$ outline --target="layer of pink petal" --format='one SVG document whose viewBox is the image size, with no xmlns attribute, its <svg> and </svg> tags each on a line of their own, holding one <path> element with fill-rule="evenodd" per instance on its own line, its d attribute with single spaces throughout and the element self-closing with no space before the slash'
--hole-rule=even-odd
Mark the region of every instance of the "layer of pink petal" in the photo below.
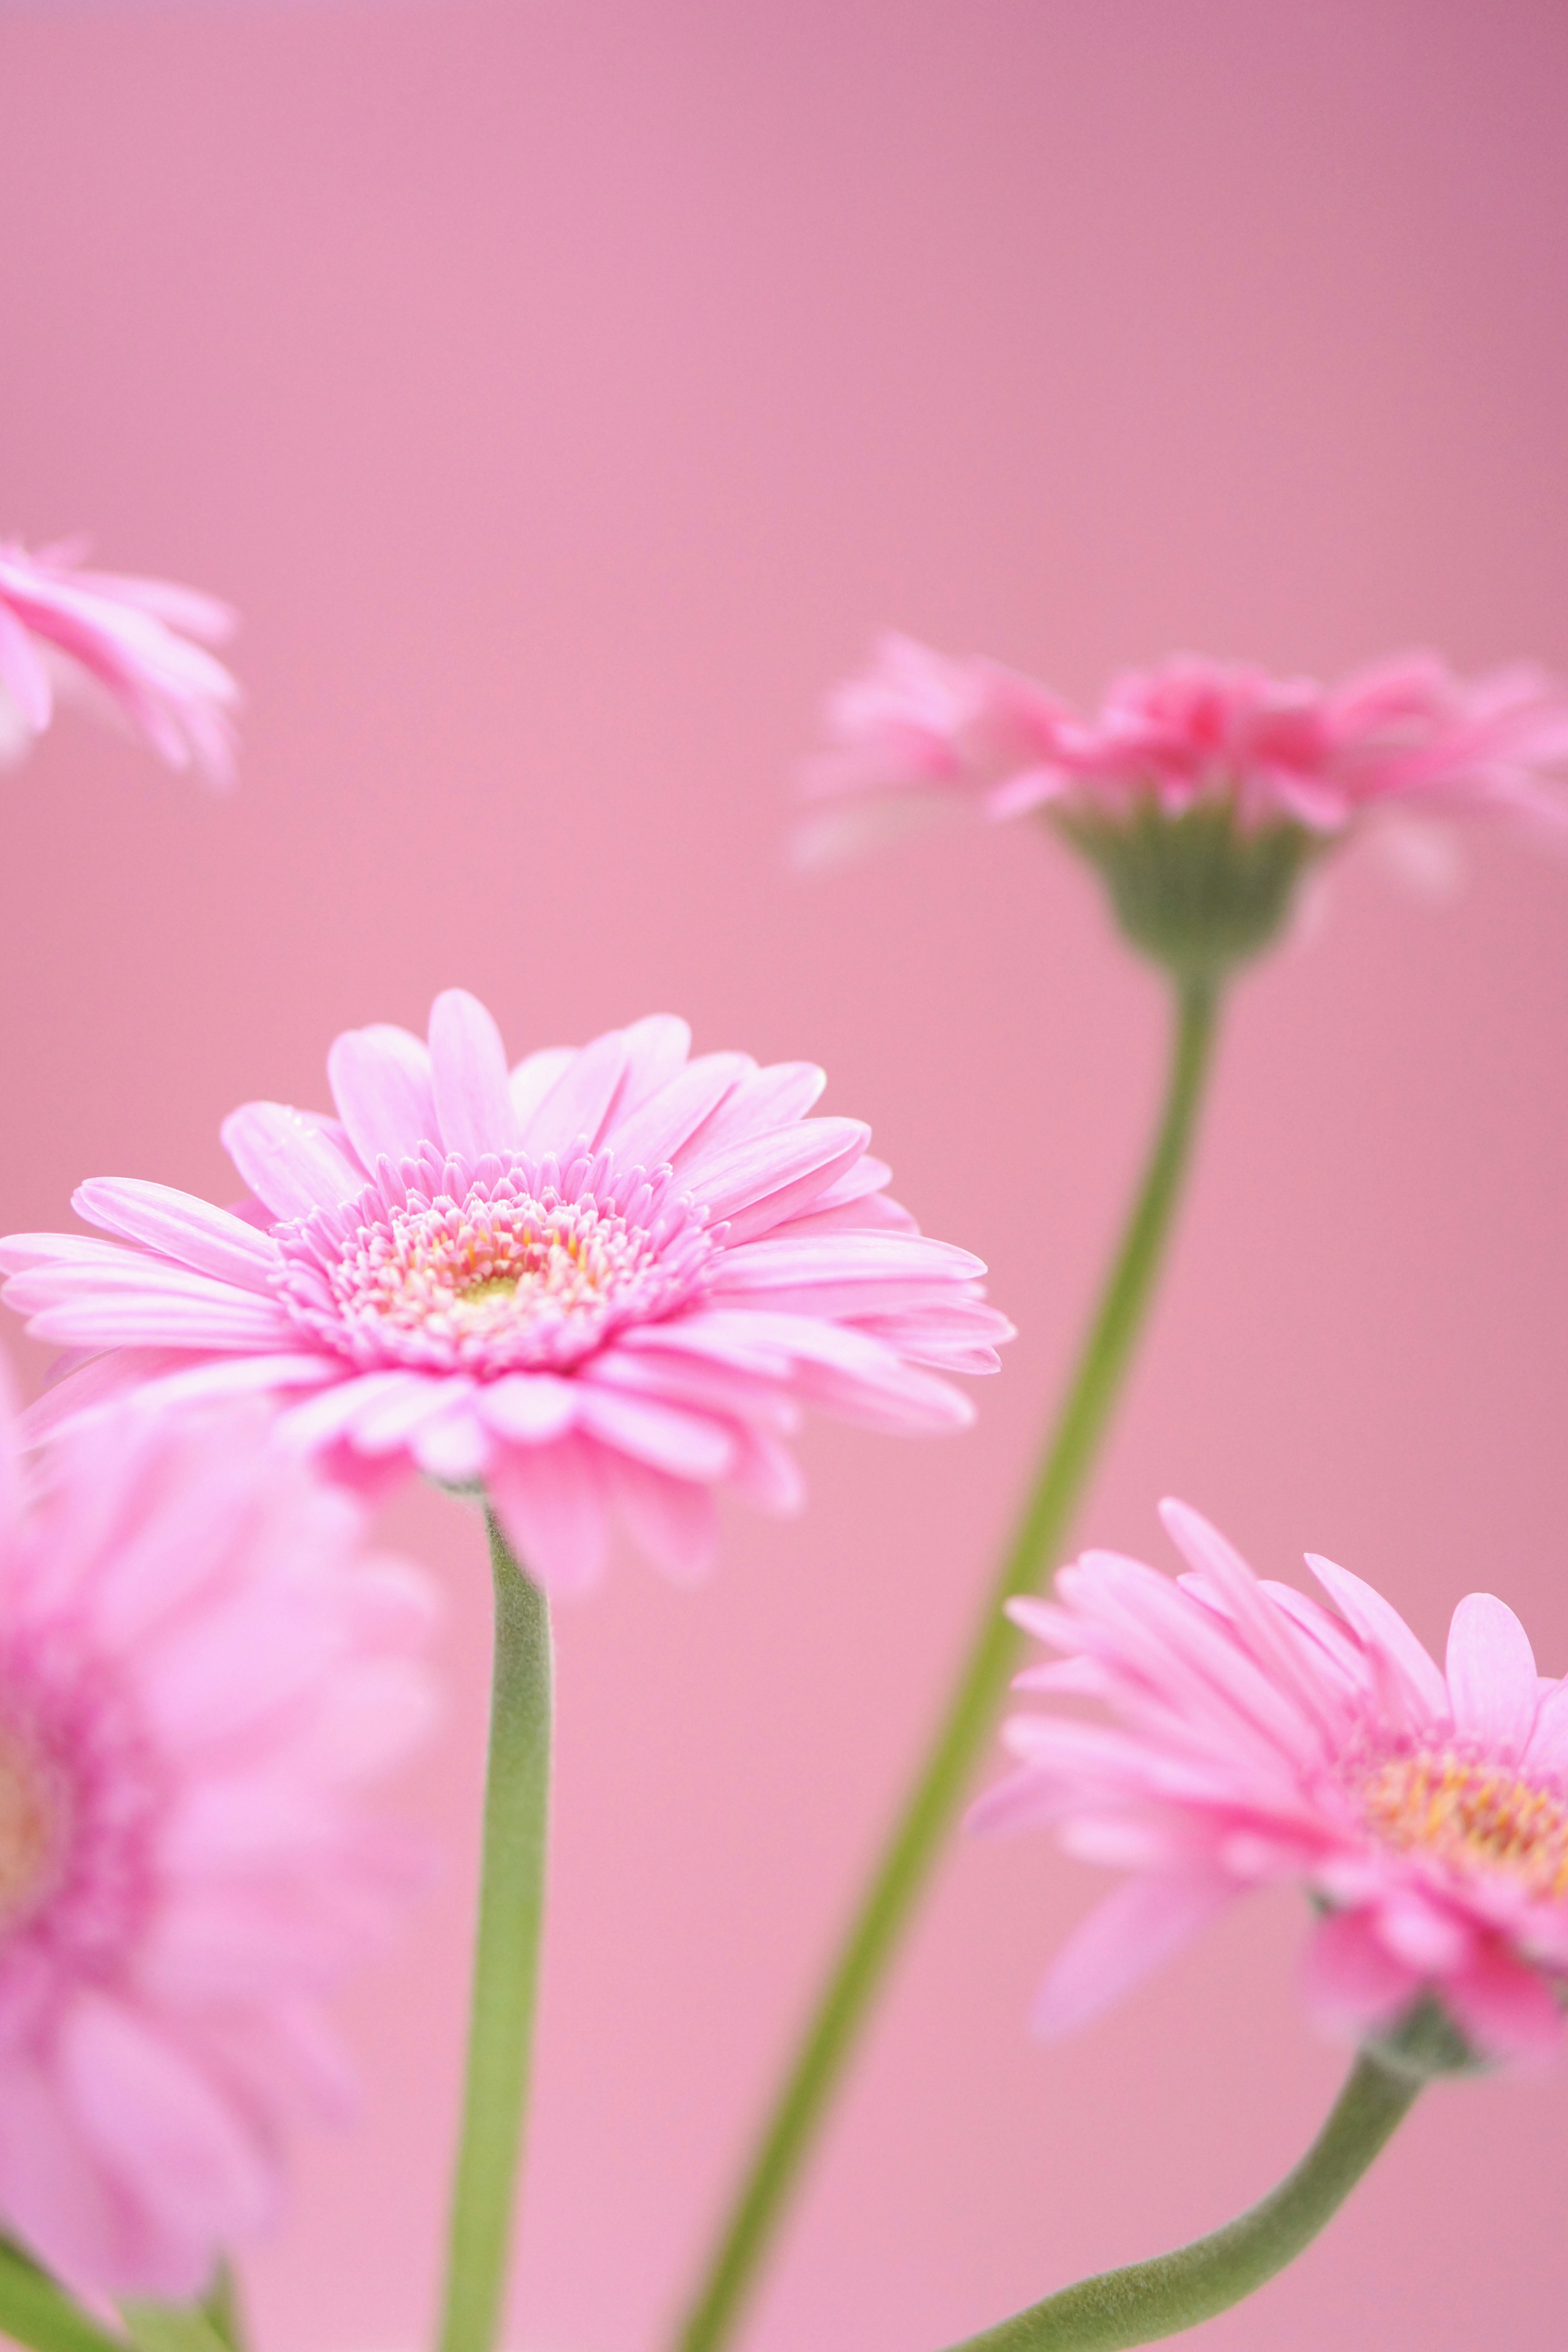
<svg viewBox="0 0 1568 2352">
<path fill-rule="evenodd" d="M 1147 798 L 1173 816 L 1219 793 L 1233 796 L 1243 823 L 1288 818 L 1314 833 L 1337 834 L 1373 807 L 1465 811 L 1493 809 L 1560 827 L 1568 817 L 1561 774 L 1568 757 L 1568 699 L 1542 674 L 1522 664 L 1462 682 L 1432 655 L 1403 655 L 1327 688 L 1310 678 L 1274 677 L 1252 667 L 1188 656 L 1114 681 L 1099 713 L 1083 718 L 1043 688 L 988 659 L 952 659 L 895 634 L 879 639 L 867 670 L 840 688 L 828 705 L 829 748 L 805 769 L 806 793 L 842 803 L 813 819 L 802 844 L 808 859 L 847 854 L 918 814 L 964 803 L 998 820 L 1058 802 L 1113 814 Z"/>
<path fill-rule="evenodd" d="M 1050 1824 L 1072 1853 L 1138 1874 L 1094 1911 L 1059 1953 L 1038 1996 L 1034 2022 L 1048 2037 L 1076 2030 L 1178 1949 L 1239 1892 L 1265 1883 L 1300 1883 L 1329 1908 L 1310 1943 L 1303 1980 L 1309 2005 L 1328 2029 L 1355 2037 L 1387 2026 L 1431 1986 L 1477 2049 L 1501 2060 L 1537 2057 L 1557 2047 L 1563 2025 L 1554 1987 L 1568 1966 L 1568 1903 L 1534 1897 L 1503 1872 L 1458 1874 L 1411 1851 L 1382 1847 L 1355 1817 L 1338 1764 L 1358 1738 L 1454 1746 L 1552 1788 L 1568 1785 L 1568 1684 L 1543 1682 L 1520 1621 L 1494 1596 L 1471 1594 L 1454 1613 L 1446 1670 L 1438 1667 L 1388 1602 L 1350 1572 L 1315 1557 L 1310 1563 L 1342 1613 L 1338 1619 L 1293 1588 L 1258 1581 L 1220 1534 L 1183 1505 L 1163 1514 L 1190 1570 L 1174 1583 L 1133 1559 L 1092 1552 L 1058 1579 L 1059 1601 L 1016 1603 L 1016 1619 L 1063 1655 L 1020 1676 L 1020 1689 L 1107 1701 L 1113 1724 L 1050 1716 L 1015 1717 L 1006 1737 L 1024 1768 L 981 1800 L 978 1826 Z"/>
<path fill-rule="evenodd" d="M 927 1433 L 966 1426 L 973 1411 L 943 1374 L 993 1371 L 1011 1326 L 976 1294 L 983 1265 L 968 1253 L 924 1237 L 882 1190 L 889 1177 L 856 1121 L 807 1118 L 823 1076 L 807 1064 L 761 1069 L 737 1054 L 689 1059 L 686 1024 L 658 1015 L 580 1050 L 549 1049 L 509 1069 L 496 1024 L 475 999 L 453 990 L 436 1002 L 428 1043 L 384 1025 L 341 1036 L 328 1059 L 337 1118 L 252 1103 L 226 1122 L 225 1140 L 258 1205 L 237 1213 L 139 1180 L 93 1180 L 75 1196 L 79 1213 L 113 1237 L 19 1234 L 0 1244 L 8 1302 L 30 1316 L 30 1330 L 78 1352 L 113 1351 L 65 1381 L 35 1413 L 40 1431 L 125 1386 L 154 1380 L 187 1397 L 239 1384 L 274 1391 L 286 1403 L 279 1433 L 354 1478 L 402 1461 L 454 1484 L 484 1484 L 533 1570 L 556 1588 L 582 1584 L 596 1572 L 615 1516 L 667 1570 L 688 1576 L 704 1566 L 715 1541 L 711 1486 L 727 1482 L 766 1508 L 791 1508 L 799 1485 L 784 1444 L 807 1404 L 893 1433 Z M 569 1194 L 606 1145 L 619 1169 L 668 1165 L 680 1190 L 702 1203 L 722 1244 L 701 1296 L 666 1320 L 629 1328 L 570 1373 L 521 1370 L 499 1376 L 357 1363 L 302 1332 L 273 1288 L 280 1255 L 265 1225 L 338 1210 L 374 1183 L 398 1188 L 422 1150 L 449 1154 L 454 1185 L 501 1151 L 531 1155 Z"/>
</svg>

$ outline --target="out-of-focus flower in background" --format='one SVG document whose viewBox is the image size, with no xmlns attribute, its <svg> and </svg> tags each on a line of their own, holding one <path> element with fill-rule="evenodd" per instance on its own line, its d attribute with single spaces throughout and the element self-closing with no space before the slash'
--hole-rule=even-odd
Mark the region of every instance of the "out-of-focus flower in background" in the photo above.
<svg viewBox="0 0 1568 2352">
<path fill-rule="evenodd" d="M 173 583 L 85 570 L 73 545 L 60 545 L 31 553 L 15 542 L 0 542 L 0 762 L 22 755 L 52 720 L 57 690 L 93 702 L 104 716 L 120 719 L 175 769 L 193 767 L 213 784 L 226 788 L 235 782 L 235 714 L 240 696 L 235 678 L 206 646 L 226 641 L 236 625 L 232 610 L 215 598 Z"/>
<path fill-rule="evenodd" d="M 403 1752 L 428 1721 L 433 1692 L 422 1657 L 434 1607 L 426 1581 L 396 1560 L 360 1557 L 361 1513 L 354 1502 L 264 1444 L 268 1413 L 255 1403 L 161 1415 L 132 1401 L 64 1435 L 21 1481 L 7 1409 L 0 1521 L 0 2224 L 79 2288 L 183 2299 L 206 2288 L 219 2253 L 265 2227 L 279 2203 L 286 2134 L 303 2116 L 341 2114 L 352 2086 L 322 2004 L 350 1965 L 379 1943 L 425 1864 L 405 1833 L 364 1809 L 361 1788 Z"/>
<path fill-rule="evenodd" d="M 1103 873 L 1122 926 L 1139 947 L 1168 964 L 1223 968 L 1256 951 L 1279 931 L 1299 876 L 1320 852 L 1369 817 L 1505 814 L 1562 830 L 1568 822 L 1568 698 L 1535 668 L 1519 664 L 1463 682 L 1431 655 L 1400 656 L 1331 686 L 1188 656 L 1114 680 L 1099 711 L 1086 718 L 1036 683 L 984 658 L 952 659 L 900 635 L 880 639 L 867 669 L 837 688 L 827 705 L 828 748 L 806 765 L 804 789 L 827 805 L 807 823 L 801 846 L 808 860 L 825 860 L 944 810 L 999 820 L 1038 809 Z"/>
<path fill-rule="evenodd" d="M 1285 1882 L 1301 1885 L 1321 1911 L 1307 1956 L 1305 1993 L 1321 2021 L 1413 2067 L 1545 2055 L 1560 2045 L 1568 1975 L 1568 1682 L 1542 1679 L 1521 1623 L 1500 1599 L 1476 1592 L 1458 1606 L 1442 1670 L 1388 1602 L 1343 1568 L 1309 1558 L 1341 1616 L 1288 1585 L 1258 1580 L 1222 1536 L 1189 1507 L 1170 1503 L 1163 1517 L 1190 1570 L 1174 1580 L 1130 1558 L 1091 1551 L 1058 1575 L 1055 1601 L 1012 1603 L 1015 1619 L 1061 1655 L 1020 1675 L 1018 1688 L 1106 1706 L 1111 1724 L 1061 1713 L 1015 1716 L 1004 1734 L 1021 1768 L 983 1797 L 972 1818 L 984 1828 L 1049 1823 L 1068 1851 L 1135 1874 L 1083 1923 L 1056 1960 L 1039 1994 L 1035 2023 L 1047 2037 L 1071 2031 L 1121 1995 L 1245 1889 Z"/>
<path fill-rule="evenodd" d="M 978 1258 L 921 1234 L 883 1191 L 891 1171 L 866 1153 L 869 1129 L 851 1119 L 807 1118 L 825 1077 L 805 1063 L 761 1068 L 740 1053 L 689 1057 L 687 1024 L 657 1015 L 578 1048 L 539 1051 L 510 1069 L 495 1021 L 471 995 L 450 990 L 433 1007 L 428 1044 L 390 1025 L 346 1033 L 328 1056 L 337 1118 L 255 1102 L 226 1120 L 224 1140 L 257 1201 L 244 1216 L 153 1184 L 97 1179 L 74 1196 L 79 1213 L 121 1241 L 40 1234 L 0 1244 L 11 1298 L 37 1335 L 79 1349 L 115 1349 L 58 1387 L 43 1406 L 49 1419 L 128 1382 L 198 1394 L 244 1384 L 289 1397 L 279 1431 L 353 1479 L 414 1463 L 441 1481 L 484 1484 L 514 1544 L 535 1573 L 557 1589 L 587 1580 L 599 1566 L 613 1510 L 653 1559 L 678 1575 L 702 1568 L 714 1546 L 713 1486 L 728 1482 L 764 1507 L 791 1507 L 799 1478 L 784 1443 L 806 1403 L 899 1433 L 962 1428 L 973 1408 L 942 1374 L 991 1372 L 1012 1326 L 982 1297 Z"/>
</svg>

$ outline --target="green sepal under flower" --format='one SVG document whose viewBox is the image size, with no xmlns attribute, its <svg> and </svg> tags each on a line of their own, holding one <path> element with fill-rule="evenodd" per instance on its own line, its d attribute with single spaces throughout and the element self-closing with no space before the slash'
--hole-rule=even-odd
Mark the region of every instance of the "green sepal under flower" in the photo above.
<svg viewBox="0 0 1568 2352">
<path fill-rule="evenodd" d="M 1118 923 L 1131 944 L 1184 982 L 1217 982 L 1274 943 L 1289 921 L 1297 884 L 1324 842 L 1290 819 L 1243 826 L 1229 797 L 1207 800 L 1177 814 L 1167 814 L 1149 797 L 1115 814 L 1061 808 L 1047 811 L 1047 822 L 1097 868 L 1105 882 Z"/>
</svg>

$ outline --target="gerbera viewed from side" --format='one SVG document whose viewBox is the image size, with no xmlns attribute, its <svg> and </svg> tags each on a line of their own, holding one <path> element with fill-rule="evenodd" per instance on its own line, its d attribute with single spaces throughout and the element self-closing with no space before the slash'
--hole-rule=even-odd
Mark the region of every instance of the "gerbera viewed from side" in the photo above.
<svg viewBox="0 0 1568 2352">
<path fill-rule="evenodd" d="M 952 659 L 900 635 L 880 639 L 866 670 L 839 688 L 827 704 L 827 748 L 805 767 L 805 791 L 823 804 L 803 836 L 805 855 L 821 860 L 943 809 L 1000 820 L 1037 810 L 1104 874 L 1121 923 L 1136 944 L 1165 963 L 1227 965 L 1255 952 L 1278 931 L 1300 871 L 1368 816 L 1507 815 L 1561 830 L 1568 817 L 1568 698 L 1537 670 L 1521 664 L 1462 681 L 1429 654 L 1399 656 L 1332 684 L 1188 656 L 1114 679 L 1097 712 L 1079 713 L 1046 688 L 985 658 Z"/>
<path fill-rule="evenodd" d="M 69 547 L 50 547 L 33 554 L 13 541 L 0 543 L 0 757 L 20 755 L 52 721 L 57 688 L 103 698 L 150 747 L 177 770 L 193 767 L 210 782 L 226 788 L 235 781 L 235 724 L 239 691 L 232 675 L 207 647 L 226 640 L 234 628 L 234 614 L 216 599 L 172 583 L 86 570 Z"/>
<path fill-rule="evenodd" d="M 690 1056 L 687 1025 L 658 1015 L 576 1048 L 539 1051 L 510 1069 L 495 1022 L 472 995 L 451 990 L 436 1001 L 426 1043 L 390 1025 L 340 1035 L 327 1062 L 336 1118 L 253 1102 L 226 1121 L 223 1139 L 256 1201 L 237 1214 L 158 1185 L 117 1179 L 89 1181 L 74 1196 L 78 1213 L 116 1240 L 37 1234 L 0 1243 L 8 1297 L 37 1336 L 104 1355 L 56 1388 L 44 1409 L 53 1419 L 130 1382 L 195 1395 L 237 1386 L 270 1391 L 283 1402 L 279 1432 L 351 1478 L 411 1464 L 450 1484 L 482 1484 L 522 1559 L 557 1589 L 594 1575 L 614 1512 L 657 1562 L 679 1574 L 701 1568 L 714 1542 L 712 1488 L 728 1482 L 764 1506 L 792 1506 L 798 1478 L 785 1442 L 808 1404 L 891 1432 L 931 1433 L 966 1425 L 973 1409 L 942 1374 L 992 1371 L 1011 1326 L 982 1298 L 978 1258 L 923 1234 L 884 1192 L 889 1171 L 869 1156 L 862 1123 L 808 1116 L 825 1079 L 808 1064 L 760 1067 L 740 1053 Z"/>
<path fill-rule="evenodd" d="M 1221 1535 L 1185 1505 L 1167 1503 L 1162 1516 L 1189 1570 L 1174 1581 L 1131 1558 L 1091 1551 L 1059 1574 L 1055 1601 L 1014 1602 L 1014 1618 L 1059 1655 L 1019 1676 L 1018 1689 L 1104 1705 L 1110 1722 L 1065 1714 L 1017 1715 L 1004 1730 L 1019 1769 L 986 1794 L 971 1818 L 981 1828 L 1051 1825 L 1066 1851 L 1131 1872 L 1058 1954 L 1039 1994 L 1035 2023 L 1047 2037 L 1070 2032 L 1113 2001 L 1245 1890 L 1286 1882 L 1301 1885 L 1320 1911 L 1304 1969 L 1308 2003 L 1329 2028 L 1401 2054 L 1399 2036 L 1436 2002 L 1452 2056 L 1498 2061 L 1546 2054 L 1559 2046 L 1568 1980 L 1568 1682 L 1541 1678 L 1523 1626 L 1501 1600 L 1474 1592 L 1458 1605 L 1441 1668 L 1386 1601 L 1347 1570 L 1310 1555 L 1308 1561 L 1339 1613 L 1285 1584 L 1259 1580 Z"/>
<path fill-rule="evenodd" d="M 364 1805 L 363 1785 L 401 1754 L 427 1721 L 433 1694 L 422 1656 L 433 1616 L 430 1589 L 410 1567 L 363 1555 L 360 1507 L 266 1444 L 267 1412 L 254 1402 L 164 1415 L 132 1400 L 65 1433 L 19 1477 L 8 1409 L 0 1448 L 0 2228 L 74 2287 L 113 2295 L 188 2299 L 210 2286 L 218 2257 L 264 2230 L 279 2206 L 289 2135 L 304 2117 L 341 2117 L 353 2085 L 322 2000 L 384 1937 L 425 1866 L 417 1848 Z"/>
</svg>

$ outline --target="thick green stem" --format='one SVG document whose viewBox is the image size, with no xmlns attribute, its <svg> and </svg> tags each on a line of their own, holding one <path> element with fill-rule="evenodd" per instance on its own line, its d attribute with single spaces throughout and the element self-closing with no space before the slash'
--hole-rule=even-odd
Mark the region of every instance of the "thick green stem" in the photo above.
<svg viewBox="0 0 1568 2352">
<path fill-rule="evenodd" d="M 500 2321 L 513 2213 L 515 2179 L 527 2098 L 544 1891 L 551 1744 L 552 1661 L 548 1603 L 511 1554 L 493 1512 L 487 1514 L 495 1591 L 495 1635 L 489 1748 L 465 2102 L 453 2193 L 440 2352 L 490 2352 Z"/>
<path fill-rule="evenodd" d="M 795 2177 L 964 1792 L 1017 1660 L 1020 1637 L 1003 1612 L 1006 1601 L 1035 1590 L 1056 1564 L 1145 1316 L 1181 1190 L 1215 1032 L 1218 999 L 1215 983 L 1196 980 L 1178 988 L 1173 1062 L 1160 1123 L 1129 1222 L 1011 1549 L 985 1601 L 974 1638 L 936 1736 L 846 1938 L 727 2222 L 704 2282 L 677 2339 L 681 2352 L 715 2352 L 731 2332 L 783 2212 Z"/>
<path fill-rule="evenodd" d="M 1325 2126 L 1305 2158 L 1273 2192 L 1230 2224 L 1170 2254 L 1086 2279 L 952 2348 L 952 2352 L 1123 2352 L 1188 2329 L 1243 2300 L 1291 2262 L 1324 2227 L 1396 2128 L 1422 2087 L 1415 2076 L 1394 2074 L 1366 2054 L 1357 2062 Z"/>
</svg>

